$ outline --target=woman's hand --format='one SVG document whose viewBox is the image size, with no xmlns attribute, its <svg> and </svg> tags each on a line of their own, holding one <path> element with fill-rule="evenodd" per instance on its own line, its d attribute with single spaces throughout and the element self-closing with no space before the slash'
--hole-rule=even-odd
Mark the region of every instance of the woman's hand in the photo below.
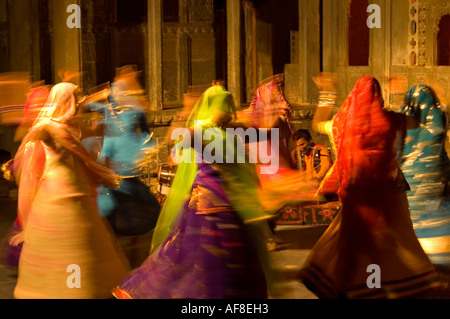
<svg viewBox="0 0 450 319">
<path fill-rule="evenodd" d="M 336 92 L 336 87 L 335 82 L 336 84 L 337 74 L 335 73 L 327 72 L 323 72 L 318 76 L 312 77 L 319 90 L 319 91 Z"/>
<path fill-rule="evenodd" d="M 320 183 L 319 179 L 315 178 L 312 178 L 310 182 L 311 183 L 311 187 L 314 189 L 318 189 L 320 185 Z"/>
</svg>

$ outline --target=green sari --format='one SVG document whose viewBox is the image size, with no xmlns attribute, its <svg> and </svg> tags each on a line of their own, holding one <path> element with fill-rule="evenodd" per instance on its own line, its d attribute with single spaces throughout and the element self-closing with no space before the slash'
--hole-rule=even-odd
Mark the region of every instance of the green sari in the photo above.
<svg viewBox="0 0 450 319">
<path fill-rule="evenodd" d="M 249 162 L 238 153 L 237 149 L 243 142 L 234 136 L 226 132 L 225 126 L 232 120 L 236 120 L 235 109 L 231 94 L 222 86 L 213 86 L 205 91 L 194 107 L 186 123 L 186 127 L 192 134 L 194 127 L 201 127 L 201 131 L 194 130 L 194 139 L 198 140 L 200 132 L 202 138 L 207 130 L 215 136 L 214 144 L 223 143 L 223 150 L 230 150 L 235 156 L 233 163 L 226 163 L 226 159 L 212 164 L 220 173 L 225 180 L 224 188 L 231 203 L 244 223 L 248 224 L 273 218 L 275 212 L 265 210 L 258 199 L 259 181 L 255 166 Z M 151 252 L 155 251 L 166 239 L 175 225 L 186 199 L 188 199 L 197 174 L 198 167 L 196 161 L 199 151 L 192 148 L 183 148 L 183 152 L 190 152 L 183 155 L 183 159 L 191 159 L 186 161 L 182 161 L 178 166 L 177 172 L 154 231 L 151 247 Z M 179 141 L 175 146 L 176 151 L 180 151 L 180 145 L 186 145 Z M 206 143 L 202 143 L 202 150 Z"/>
</svg>

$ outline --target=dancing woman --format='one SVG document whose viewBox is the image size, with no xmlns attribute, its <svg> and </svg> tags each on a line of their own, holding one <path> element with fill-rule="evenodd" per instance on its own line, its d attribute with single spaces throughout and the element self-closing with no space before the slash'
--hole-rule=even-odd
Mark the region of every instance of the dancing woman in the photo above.
<svg viewBox="0 0 450 319">
<path fill-rule="evenodd" d="M 141 173 L 137 164 L 144 154 L 144 150 L 155 147 L 155 143 L 147 123 L 144 109 L 136 95 L 125 80 L 120 79 L 112 84 L 111 91 L 108 97 L 108 103 L 89 103 L 86 108 L 90 111 L 102 114 L 104 118 L 104 134 L 102 147 L 98 161 L 104 164 L 123 177 L 120 187 L 116 189 L 112 189 L 103 185 L 98 188 L 98 196 L 97 200 L 101 215 L 106 217 L 117 235 L 126 236 L 141 235 L 148 232 L 154 228 L 160 211 L 160 205 L 156 198 L 139 178 Z"/>
<path fill-rule="evenodd" d="M 140 267 L 124 280 L 113 292 L 115 298 L 134 299 L 216 299 L 239 298 L 267 298 L 266 282 L 257 251 L 251 243 L 256 238 L 248 233 L 246 224 L 270 217 L 264 215 L 257 200 L 256 185 L 258 180 L 255 169 L 249 164 L 228 164 L 208 163 L 202 155 L 204 144 L 201 150 L 183 149 L 183 158 L 188 159 L 192 156 L 201 156 L 199 162 L 185 160 L 180 163 L 170 192 L 163 208 L 153 237 L 151 254 Z M 206 90 L 195 106 L 185 127 L 191 129 L 197 124 L 202 124 L 201 136 L 208 129 L 217 133 L 215 137 L 225 146 L 234 139 L 227 139 L 224 128 L 235 116 L 234 106 L 231 95 L 222 85 L 215 85 Z M 190 142 L 189 133 L 184 138 L 182 143 Z"/>
<path fill-rule="evenodd" d="M 415 234 L 409 213 L 409 209 L 406 194 L 407 184 L 395 159 L 395 143 L 397 132 L 418 126 L 417 119 L 383 109 L 384 104 L 379 83 L 373 77 L 362 77 L 357 82 L 354 88 L 332 120 L 328 121 L 332 113 L 335 99 L 333 93 L 321 93 L 323 99 L 316 112 L 313 127 L 320 132 L 329 134 L 336 156 L 336 161 L 318 190 L 325 193 L 328 189 L 337 187 L 342 206 L 342 210 L 313 248 L 301 272 L 300 277 L 307 287 L 321 298 L 406 298 L 423 293 L 439 285 L 436 271 L 421 246 Z M 368 285 L 369 277 L 374 269 L 379 269 L 379 281 L 371 282 L 376 286 Z M 324 82 L 319 79 L 318 83 L 321 90 Z"/>
<path fill-rule="evenodd" d="M 400 153 L 400 166 L 411 188 L 407 193 L 409 202 L 414 229 L 425 251 L 434 264 L 450 265 L 450 195 L 448 183 L 450 182 L 450 162 L 445 147 L 445 142 L 447 134 L 447 119 L 445 113 L 442 109 L 438 98 L 432 87 L 422 84 L 410 88 L 406 94 L 404 103 L 399 112 L 411 116 L 416 116 L 420 118 L 420 126 L 407 131 L 399 149 Z"/>
<path fill-rule="evenodd" d="M 24 108 L 24 114 L 23 118 L 20 122 L 15 134 L 14 140 L 18 142 L 22 141 L 36 120 L 42 108 L 48 99 L 49 91 L 44 87 L 38 87 L 32 89 L 28 95 Z M 4 263 L 8 267 L 17 268 L 23 243 L 21 242 L 22 232 L 22 227 L 19 218 L 17 217 L 3 241 L 0 251 L 1 258 L 0 262 Z M 1 169 L 4 173 L 4 177 L 12 183 L 15 183 L 14 165 L 14 161 L 10 160 L 9 162 L 2 165 Z"/>
<path fill-rule="evenodd" d="M 283 204 L 295 203 L 299 196 L 305 198 L 314 198 L 315 190 L 310 185 L 306 186 L 307 176 L 306 172 L 298 170 L 290 155 L 289 144 L 293 134 L 291 123 L 292 106 L 286 99 L 284 95 L 284 74 L 278 74 L 267 79 L 256 89 L 249 107 L 242 111 L 237 112 L 238 121 L 242 122 L 245 126 L 258 129 L 258 141 L 253 141 L 247 144 L 250 155 L 253 148 L 259 155 L 261 150 L 270 150 L 271 157 L 276 153 L 277 169 L 268 174 L 262 172 L 269 166 L 264 159 L 257 155 L 255 160 L 260 182 L 262 188 L 267 191 L 262 200 L 264 207 L 268 206 L 283 208 Z M 277 249 L 275 230 L 276 224 L 275 220 L 281 212 L 281 209 L 269 222 L 270 228 L 265 231 L 268 248 L 273 251 Z M 261 134 L 264 130 L 268 134 Z"/>
<path fill-rule="evenodd" d="M 80 142 L 80 130 L 69 124 L 78 110 L 74 95 L 76 86 L 69 83 L 60 83 L 52 88 L 47 102 L 29 133 L 25 136 L 14 160 L 14 172 L 19 189 L 18 213 L 23 229 L 23 246 L 20 258 L 18 278 L 14 293 L 15 297 L 21 299 L 93 299 L 110 297 L 110 290 L 129 273 L 128 263 L 109 229 L 99 215 L 97 207 L 95 187 L 100 183 L 116 188 L 120 182 L 118 175 L 95 161 Z M 71 281 L 70 277 L 72 269 L 78 269 L 78 280 Z"/>
<path fill-rule="evenodd" d="M 265 139 L 258 140 L 258 147 L 270 149 L 279 154 L 279 164 L 282 169 L 292 168 L 296 168 L 295 163 L 291 160 L 289 148 L 289 142 L 294 132 L 291 126 L 290 121 L 292 106 L 286 99 L 283 92 L 284 82 L 284 74 L 279 74 L 266 79 L 256 90 L 252 98 L 252 102 L 248 108 L 242 111 L 237 112 L 238 121 L 244 122 L 246 126 L 261 129 L 269 130 L 276 128 L 279 132 L 277 141 L 270 135 Z"/>
</svg>

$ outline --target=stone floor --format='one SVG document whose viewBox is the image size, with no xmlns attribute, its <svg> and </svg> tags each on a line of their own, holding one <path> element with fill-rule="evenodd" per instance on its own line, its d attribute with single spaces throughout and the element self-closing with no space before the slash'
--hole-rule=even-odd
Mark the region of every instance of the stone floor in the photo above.
<svg viewBox="0 0 450 319">
<path fill-rule="evenodd" d="M 270 299 L 285 299 L 306 300 L 317 299 L 317 297 L 295 278 L 310 250 L 323 233 L 327 226 L 314 227 L 302 226 L 290 226 L 278 225 L 276 228 L 276 236 L 283 243 L 279 245 L 277 250 L 270 253 L 271 264 L 275 272 L 278 276 L 277 284 L 270 290 Z M 130 261 L 133 267 L 137 267 L 144 261 L 148 254 L 150 246 L 151 233 L 137 237 L 120 237 L 119 241 Z M 16 202 L 13 200 L 4 200 L 0 199 L 0 239 L 4 238 L 7 232 L 11 226 L 16 216 Z M 16 270 L 6 268 L 0 264 L 0 299 L 14 299 L 13 292 L 17 277 Z M 444 282 L 450 283 L 450 268 L 438 268 Z M 431 297 L 435 299 L 450 299 L 450 288 L 448 287 L 438 298 Z M 422 298 L 429 298 L 427 295 Z"/>
<path fill-rule="evenodd" d="M 277 226 L 277 237 L 283 242 L 276 251 L 270 253 L 271 263 L 273 268 L 278 275 L 279 280 L 275 286 L 270 290 L 270 298 L 275 299 L 317 299 L 315 295 L 308 290 L 305 286 L 294 278 L 295 275 L 300 268 L 313 244 L 321 235 L 325 229 L 324 227 L 286 226 Z M 120 237 L 119 241 L 133 268 L 139 266 L 148 254 L 150 246 L 151 233 L 145 235 L 136 237 Z M 0 239 L 4 238 L 12 224 L 16 216 L 16 202 L 13 200 L 0 199 Z M 10 269 L 0 265 L 0 299 L 14 299 L 13 292 L 16 283 L 17 273 L 15 269 Z"/>
</svg>

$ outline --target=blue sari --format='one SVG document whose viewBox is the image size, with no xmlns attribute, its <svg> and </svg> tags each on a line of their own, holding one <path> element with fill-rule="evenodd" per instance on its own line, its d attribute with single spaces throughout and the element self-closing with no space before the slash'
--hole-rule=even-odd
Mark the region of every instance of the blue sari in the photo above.
<svg viewBox="0 0 450 319">
<path fill-rule="evenodd" d="M 105 161 L 107 157 L 111 162 L 112 169 L 124 178 L 118 190 L 102 186 L 99 187 L 97 200 L 100 214 L 108 219 L 113 229 L 117 235 L 131 236 L 144 234 L 150 231 L 155 227 L 160 211 L 160 204 L 156 198 L 139 178 L 140 173 L 137 162 L 143 155 L 143 151 L 154 146 L 149 129 L 147 125 L 145 112 L 134 107 L 123 108 L 110 96 L 111 103 L 107 104 L 97 103 L 88 104 L 88 108 L 103 115 L 105 129 L 102 148 L 98 161 Z"/>
<path fill-rule="evenodd" d="M 428 86 L 422 84 L 409 89 L 406 95 L 404 103 L 400 109 L 401 113 L 420 118 L 420 126 L 415 129 L 407 130 L 404 142 L 399 149 L 399 162 L 405 177 L 411 188 L 407 193 L 414 229 L 426 253 L 434 264 L 450 265 L 450 196 L 447 185 L 449 181 L 449 159 L 445 147 L 445 142 L 447 131 L 447 118 L 434 91 Z"/>
</svg>

